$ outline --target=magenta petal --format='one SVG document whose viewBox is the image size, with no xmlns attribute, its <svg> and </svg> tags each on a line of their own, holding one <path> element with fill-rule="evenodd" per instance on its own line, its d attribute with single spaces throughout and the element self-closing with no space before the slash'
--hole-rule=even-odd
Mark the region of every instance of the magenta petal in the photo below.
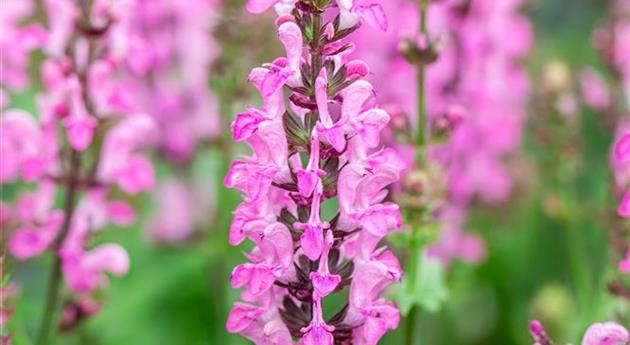
<svg viewBox="0 0 630 345">
<path fill-rule="evenodd" d="M 356 11 L 360 14 L 364 21 L 370 25 L 383 31 L 387 31 L 388 27 L 388 21 L 387 16 L 383 7 L 379 3 L 374 2 L 366 4 L 359 7 Z"/>
<path fill-rule="evenodd" d="M 232 124 L 232 128 L 234 140 L 238 141 L 242 141 L 248 138 L 255 133 L 258 128 L 258 125 L 265 119 L 256 114 L 248 112 L 238 114 Z"/>
<path fill-rule="evenodd" d="M 310 274 L 310 278 L 317 293 L 318 297 L 322 298 L 328 295 L 333 292 L 341 281 L 341 277 L 339 275 L 331 274 L 324 274 L 317 272 L 313 272 Z"/>
<path fill-rule="evenodd" d="M 296 174 L 298 183 L 298 190 L 301 195 L 305 197 L 309 197 L 313 192 L 319 180 L 319 176 L 318 172 L 311 171 L 305 170 L 299 170 L 294 174 Z"/>
<path fill-rule="evenodd" d="M 306 225 L 303 233 L 300 238 L 300 242 L 304 253 L 309 259 L 315 261 L 321 256 L 324 244 L 324 240 L 321 227 Z"/>
<path fill-rule="evenodd" d="M 134 223 L 135 217 L 135 212 L 133 208 L 127 203 L 123 201 L 115 201 L 107 204 L 107 215 L 111 218 L 113 223 L 117 225 L 124 226 L 128 226 Z"/>
<path fill-rule="evenodd" d="M 334 341 L 333 335 L 325 327 L 321 326 L 311 326 L 301 339 L 303 345 L 333 345 Z"/>
<path fill-rule="evenodd" d="M 68 117 L 64 122 L 70 143 L 75 150 L 80 151 L 84 151 L 91 144 L 96 126 L 96 120 L 88 116 L 82 116 L 80 117 Z"/>
<path fill-rule="evenodd" d="M 93 267 L 99 271 L 111 273 L 118 276 L 125 275 L 129 269 L 129 258 L 127 252 L 120 245 L 114 244 L 105 244 L 97 247 L 86 253 L 84 257 L 85 263 L 88 267 Z"/>
<path fill-rule="evenodd" d="M 277 0 L 248 0 L 246 6 L 247 11 L 251 13 L 261 13 L 265 11 L 279 1 Z"/>
<path fill-rule="evenodd" d="M 247 290 L 250 293 L 254 296 L 258 296 L 262 294 L 268 290 L 272 287 L 275 281 L 275 277 L 271 269 L 260 267 L 255 267 L 252 272 Z"/>
<path fill-rule="evenodd" d="M 34 228 L 24 228 L 17 231 L 11 238 L 9 245 L 9 249 L 12 255 L 21 260 L 25 260 L 38 255 L 45 251 L 52 242 L 53 238 L 48 238 L 45 233 Z"/>
<path fill-rule="evenodd" d="M 235 303 L 234 308 L 230 312 L 226 324 L 226 329 L 231 333 L 238 333 L 244 330 L 250 326 L 254 320 L 261 316 L 264 310 L 261 308 L 253 305 L 242 303 Z"/>
<path fill-rule="evenodd" d="M 127 163 L 117 174 L 117 181 L 121 189 L 127 193 L 132 195 L 137 194 L 143 191 L 151 190 L 155 184 L 155 174 L 151 162 L 143 156 L 136 155 L 130 159 Z"/>
</svg>

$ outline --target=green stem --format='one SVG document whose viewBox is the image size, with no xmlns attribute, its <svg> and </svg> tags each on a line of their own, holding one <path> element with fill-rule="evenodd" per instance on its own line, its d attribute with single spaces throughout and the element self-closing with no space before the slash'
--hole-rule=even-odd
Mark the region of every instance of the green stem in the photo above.
<svg viewBox="0 0 630 345">
<path fill-rule="evenodd" d="M 427 120 L 425 84 L 426 79 L 425 62 L 419 62 L 417 66 L 417 95 L 418 99 L 417 120 L 418 124 L 416 138 L 416 151 L 418 167 L 420 168 L 424 166 L 426 162 L 427 130 Z M 409 262 L 407 268 L 407 274 L 409 293 L 413 293 L 415 287 L 416 273 L 418 269 L 419 262 L 418 262 L 421 250 L 418 239 L 418 235 L 421 225 L 413 226 L 409 257 Z M 419 314 L 417 305 L 412 307 L 406 320 L 406 334 L 405 345 L 413 345 L 419 343 L 419 338 L 415 337 L 416 320 Z M 419 0 L 419 15 L 420 23 L 419 34 L 425 39 L 428 37 L 427 32 L 427 0 Z"/>
<path fill-rule="evenodd" d="M 61 283 L 61 260 L 58 253 L 69 231 L 75 207 L 75 201 L 78 190 L 75 182 L 79 174 L 80 166 L 80 154 L 76 151 L 72 149 L 69 175 L 67 179 L 65 200 L 64 203 L 64 221 L 61 230 L 52 246 L 52 252 L 54 257 L 44 307 L 43 315 L 36 340 L 36 345 L 50 345 L 49 340 L 54 336 L 57 310 L 60 303 Z"/>
<path fill-rule="evenodd" d="M 417 306 L 413 306 L 407 318 L 406 328 L 405 333 L 405 344 L 410 345 L 414 344 L 415 334 L 416 334 L 415 329 L 416 320 L 418 307 Z"/>
<path fill-rule="evenodd" d="M 418 116 L 418 125 L 416 139 L 419 161 L 419 163 L 424 163 L 424 151 L 426 147 L 427 139 L 427 133 L 426 124 L 427 120 L 426 107 L 425 82 L 426 77 L 425 68 L 426 66 L 424 62 L 419 62 L 417 66 L 417 78 Z M 421 37 L 427 38 L 427 28 L 426 24 L 427 12 L 427 0 L 419 0 L 420 32 Z"/>
</svg>

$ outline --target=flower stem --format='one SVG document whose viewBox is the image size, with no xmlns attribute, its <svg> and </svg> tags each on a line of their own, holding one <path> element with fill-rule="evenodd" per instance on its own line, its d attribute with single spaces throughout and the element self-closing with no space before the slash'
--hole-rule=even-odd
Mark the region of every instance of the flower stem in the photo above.
<svg viewBox="0 0 630 345">
<path fill-rule="evenodd" d="M 319 45 L 320 41 L 321 29 L 321 14 L 314 11 L 312 21 L 312 30 L 313 36 L 311 44 L 312 70 L 312 86 L 315 87 L 316 81 L 322 67 L 321 62 L 321 54 Z M 314 96 L 315 92 L 313 92 L 313 100 Z"/>
<path fill-rule="evenodd" d="M 417 65 L 417 92 L 418 102 L 417 107 L 418 125 L 416 139 L 417 150 L 418 150 L 419 163 L 423 163 L 425 158 L 425 153 L 427 137 L 426 131 L 427 133 L 426 124 L 427 120 L 426 107 L 425 82 L 425 71 L 426 63 L 421 61 Z M 419 35 L 425 39 L 427 38 L 427 28 L 426 24 L 427 12 L 427 0 L 419 0 L 419 16 L 420 24 Z"/>
<path fill-rule="evenodd" d="M 416 152 L 418 168 L 422 168 L 426 162 L 427 134 L 427 129 L 426 127 L 427 121 L 425 83 L 426 75 L 426 63 L 422 61 L 417 64 L 417 117 Z M 407 271 L 408 273 L 409 293 L 413 293 L 415 289 L 416 273 L 418 269 L 420 253 L 422 249 L 418 243 L 418 231 L 420 231 L 420 225 L 412 227 L 412 236 Z M 406 321 L 406 330 L 405 345 L 413 345 L 419 343 L 419 338 L 415 337 L 416 321 L 419 307 L 414 305 L 409 312 Z M 426 23 L 427 15 L 427 0 L 419 0 L 418 7 L 420 24 L 419 29 L 420 38 L 427 39 L 427 27 Z"/>
<path fill-rule="evenodd" d="M 405 333 L 405 344 L 410 345 L 414 344 L 415 328 L 417 312 L 416 311 L 418 307 L 417 306 L 413 306 L 407 318 L 407 321 Z"/>
<path fill-rule="evenodd" d="M 61 283 L 61 260 L 58 253 L 69 231 L 75 207 L 75 201 L 78 190 L 75 181 L 79 175 L 80 165 L 81 161 L 79 152 L 72 150 L 70 160 L 70 171 L 67 179 L 65 200 L 64 203 L 64 221 L 61 230 L 52 246 L 53 261 L 43 314 L 40 324 L 39 331 L 36 340 L 36 345 L 49 345 L 51 337 L 54 337 L 57 310 L 60 303 Z"/>
</svg>

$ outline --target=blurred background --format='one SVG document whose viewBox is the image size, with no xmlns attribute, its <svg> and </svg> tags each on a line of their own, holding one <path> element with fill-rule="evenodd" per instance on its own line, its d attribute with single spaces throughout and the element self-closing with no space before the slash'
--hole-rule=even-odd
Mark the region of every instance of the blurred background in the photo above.
<svg viewBox="0 0 630 345">
<path fill-rule="evenodd" d="M 533 317 L 542 320 L 559 343 L 578 343 L 587 325 L 615 316 L 630 326 L 628 306 L 608 293 L 611 283 L 630 283 L 616 271 L 619 256 L 610 245 L 611 228 L 619 227 L 614 215 L 619 198 L 613 195 L 609 159 L 613 137 L 596 113 L 583 106 L 575 117 L 558 119 L 546 104 L 549 92 L 540 92 L 548 73 L 558 73 L 571 84 L 585 65 L 603 69 L 599 56 L 590 43 L 591 34 L 607 13 L 601 0 L 544 1 L 532 0 L 523 9 L 534 23 L 536 40 L 530 56 L 525 60 L 532 82 L 532 96 L 522 150 L 509 158 L 509 167 L 517 183 L 510 202 L 494 207 L 475 205 L 466 227 L 487 241 L 487 259 L 477 266 L 455 262 L 446 278 L 447 301 L 436 311 L 422 311 L 417 322 L 422 345 L 519 345 L 532 343 L 526 326 Z M 195 216 L 198 222 L 191 236 L 175 244 L 157 240 L 146 229 L 154 223 L 165 194 L 143 195 L 132 199 L 140 218 L 132 228 L 111 228 L 98 234 L 94 243 L 113 241 L 121 244 L 129 251 L 131 267 L 127 276 L 110 279 L 111 287 L 102 291 L 102 312 L 82 323 L 75 332 L 61 335 L 55 344 L 112 345 L 159 345 L 248 344 L 242 337 L 225 332 L 226 315 L 240 292 L 229 287 L 229 275 L 233 267 L 243 261 L 242 248 L 229 246 L 227 238 L 231 215 L 239 201 L 239 194 L 223 187 L 223 177 L 234 156 L 246 150 L 241 147 L 228 147 L 230 134 L 226 126 L 218 136 L 197 152 L 194 160 L 181 170 L 156 159 L 158 179 L 175 178 L 200 180 L 197 191 L 206 196 L 190 202 L 209 206 Z M 274 36 L 272 13 L 255 17 L 243 12 L 243 0 L 227 0 L 223 5 L 214 32 L 220 51 L 212 65 L 210 83 L 220 105 L 219 110 L 225 125 L 248 103 L 257 101 L 255 91 L 245 83 L 250 68 L 271 60 L 282 51 Z M 50 257 L 46 255 L 26 262 L 10 262 L 11 279 L 19 283 L 21 291 L 10 326 L 17 345 L 28 345 L 40 319 Z M 35 112 L 34 98 L 39 86 L 35 83 L 29 90 L 13 97 L 13 106 Z M 401 344 L 402 327 L 387 335 L 381 344 Z M 10 201 L 15 192 L 9 187 L 3 187 L 2 198 Z"/>
</svg>

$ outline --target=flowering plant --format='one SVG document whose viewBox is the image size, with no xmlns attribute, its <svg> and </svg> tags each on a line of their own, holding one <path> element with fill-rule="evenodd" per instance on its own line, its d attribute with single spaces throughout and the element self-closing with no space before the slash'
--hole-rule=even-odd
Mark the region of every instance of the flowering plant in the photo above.
<svg viewBox="0 0 630 345">
<path fill-rule="evenodd" d="M 389 330 L 397 327 L 399 316 L 396 306 L 380 297 L 385 287 L 401 278 L 402 272 L 396 257 L 379 243 L 387 233 L 399 228 L 401 223 L 398 205 L 385 201 L 388 193 L 385 187 L 397 180 L 404 164 L 391 149 L 379 149 L 379 133 L 389 120 L 388 113 L 376 106 L 373 86 L 362 78 L 368 73 L 368 66 L 362 61 L 347 58 L 354 45 L 343 40 L 365 22 L 386 29 L 387 21 L 378 3 L 366 1 L 301 1 L 290 4 L 283 1 L 248 1 L 248 10 L 258 13 L 274 3 L 281 16 L 277 19 L 278 35 L 287 55 L 252 71 L 249 79 L 263 97 L 263 108 L 249 106 L 246 112 L 237 115 L 232 126 L 235 141 L 247 141 L 254 154 L 233 164 L 225 180 L 226 186 L 240 190 L 245 198 L 236 210 L 230 233 L 230 243 L 237 245 L 247 238 L 257 246 L 247 256 L 251 262 L 237 266 L 232 273 L 232 287 L 245 287 L 241 297 L 248 303 L 236 303 L 227 321 L 228 331 L 242 334 L 258 344 L 291 344 L 295 338 L 302 344 L 375 344 Z M 348 288 L 348 301 L 332 318 L 324 319 L 324 298 Z M 323 204 L 335 199 L 339 205 L 330 219 L 324 219 Z"/>
<path fill-rule="evenodd" d="M 1 184 L 33 185 L 34 189 L 23 192 L 12 206 L 3 205 L 2 226 L 11 232 L 8 249 L 16 259 L 26 260 L 50 251 L 54 256 L 49 287 L 37 344 L 48 344 L 59 302 L 62 275 L 69 289 L 78 296 L 89 296 L 99 287 L 107 285 L 106 273 L 123 276 L 129 269 L 129 256 L 120 245 L 112 243 L 93 245 L 91 237 L 109 224 L 128 226 L 134 222 L 135 214 L 132 205 L 116 196 L 122 193 L 132 195 L 151 189 L 154 184 L 154 172 L 151 163 L 140 151 L 143 146 L 151 144 L 155 129 L 151 118 L 141 112 L 133 100 L 133 89 L 123 78 L 123 71 L 130 55 L 124 25 L 128 8 L 108 1 L 95 1 L 90 5 L 68 0 L 47 0 L 43 3 L 49 15 L 47 31 L 42 32 L 42 46 L 45 56 L 40 72 L 44 91 L 37 97 L 39 116 L 35 118 L 23 110 L 11 109 L 4 111 L 1 119 L 2 160 L 0 179 Z M 56 206 L 57 195 L 62 195 L 62 207 Z"/>
</svg>

